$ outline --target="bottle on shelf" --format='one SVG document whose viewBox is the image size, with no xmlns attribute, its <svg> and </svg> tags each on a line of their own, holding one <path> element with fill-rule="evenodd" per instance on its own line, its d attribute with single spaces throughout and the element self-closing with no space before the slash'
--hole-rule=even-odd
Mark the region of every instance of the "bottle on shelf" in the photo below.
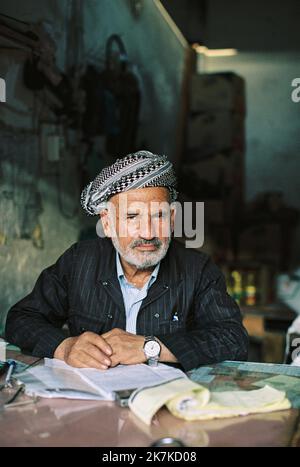
<svg viewBox="0 0 300 467">
<path fill-rule="evenodd" d="M 253 272 L 248 272 L 246 281 L 245 290 L 245 305 L 252 306 L 256 304 L 257 295 L 257 291 L 255 279 L 255 273 Z"/>
<path fill-rule="evenodd" d="M 242 294 L 243 296 L 242 281 L 242 277 L 241 273 L 237 270 L 233 270 L 235 271 L 232 271 L 231 275 L 233 279 L 232 296 L 238 304 L 241 304 Z"/>
</svg>

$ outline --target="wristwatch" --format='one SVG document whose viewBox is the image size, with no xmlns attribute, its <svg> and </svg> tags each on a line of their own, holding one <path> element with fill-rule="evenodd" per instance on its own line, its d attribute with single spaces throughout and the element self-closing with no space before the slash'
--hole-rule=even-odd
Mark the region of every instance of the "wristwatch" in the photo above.
<svg viewBox="0 0 300 467">
<path fill-rule="evenodd" d="M 153 366 L 157 366 L 158 364 L 159 358 L 161 351 L 161 346 L 158 340 L 153 336 L 146 336 L 145 338 L 143 350 L 145 355 L 146 356 L 148 365 Z"/>
</svg>

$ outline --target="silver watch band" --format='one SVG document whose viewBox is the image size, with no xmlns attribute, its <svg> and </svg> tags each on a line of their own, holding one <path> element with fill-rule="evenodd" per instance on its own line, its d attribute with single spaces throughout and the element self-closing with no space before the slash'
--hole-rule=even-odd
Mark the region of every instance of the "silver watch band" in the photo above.
<svg viewBox="0 0 300 467">
<path fill-rule="evenodd" d="M 147 356 L 146 352 L 144 350 L 145 355 L 147 359 L 147 362 L 149 366 L 157 366 L 159 361 L 160 353 L 156 356 L 154 357 L 150 356 L 152 357 Z M 160 347 L 160 344 L 158 340 L 155 336 L 145 336 L 144 347 L 146 343 L 150 341 L 156 341 L 159 345 Z"/>
<path fill-rule="evenodd" d="M 159 358 L 159 356 L 155 357 L 152 357 L 148 358 L 147 363 L 150 366 L 158 366 Z"/>
</svg>

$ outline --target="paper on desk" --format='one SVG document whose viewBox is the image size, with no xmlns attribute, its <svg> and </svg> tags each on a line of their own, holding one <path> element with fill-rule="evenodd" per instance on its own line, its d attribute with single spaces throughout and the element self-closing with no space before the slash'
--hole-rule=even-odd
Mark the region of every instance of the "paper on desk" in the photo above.
<svg viewBox="0 0 300 467">
<path fill-rule="evenodd" d="M 224 418 L 242 415 L 247 415 L 251 413 L 263 413 L 286 409 L 291 407 L 289 400 L 285 397 L 285 392 L 279 391 L 269 386 L 257 390 L 245 391 L 212 392 L 209 402 L 204 407 L 202 404 L 201 391 L 200 394 L 200 401 L 198 395 L 198 391 L 187 394 L 177 396 L 167 403 L 168 408 L 172 414 L 186 420 L 207 420 L 217 418 Z"/>
<path fill-rule="evenodd" d="M 280 390 L 284 390 L 285 391 L 289 389 L 293 390 L 298 390 L 299 394 L 300 392 L 300 378 L 286 376 L 280 375 L 276 375 L 278 376 L 273 376 L 253 383 L 254 387 L 255 386 L 261 387 L 266 385 L 267 384 Z"/>
<path fill-rule="evenodd" d="M 300 377 L 300 367 L 294 367 L 288 364 L 261 363 L 253 362 L 229 361 L 225 361 L 213 367 L 212 374 L 218 374 L 231 375 L 232 373 L 237 371 L 241 372 L 247 372 L 248 376 L 255 373 L 278 374 L 294 377 Z"/>
<path fill-rule="evenodd" d="M 291 403 L 293 408 L 300 408 L 300 378 L 281 375 L 276 375 L 278 376 L 273 376 L 253 383 L 254 386 L 262 387 L 266 385 L 266 384 L 271 386 L 276 389 L 281 390 L 286 392 L 287 396 Z"/>
<path fill-rule="evenodd" d="M 207 420 L 217 418 L 224 418 L 253 413 L 261 413 L 287 409 L 291 407 L 289 400 L 285 396 L 285 392 L 279 391 L 268 386 L 258 390 L 246 391 L 211 392 L 206 388 L 191 381 L 179 379 L 156 387 L 137 391 L 133 393 L 130 399 L 129 404 L 130 409 L 145 423 L 149 425 L 154 414 L 165 404 L 172 414 L 180 418 L 187 420 Z"/>
<path fill-rule="evenodd" d="M 7 345 L 6 341 L 4 341 L 1 337 L 0 340 L 0 360 L 5 361 L 6 359 L 6 345 Z"/>
<path fill-rule="evenodd" d="M 105 398 L 99 392 L 94 390 L 91 386 L 87 384 L 76 374 L 64 369 L 53 369 L 46 366 L 40 366 L 28 370 L 18 376 L 18 380 L 25 384 L 25 391 L 27 395 L 44 397 L 49 398 L 65 398 L 91 400 L 102 400 Z"/>
<path fill-rule="evenodd" d="M 144 364 L 132 365 L 118 365 L 117 367 L 106 370 L 101 370 L 85 368 L 81 369 L 72 367 L 60 360 L 46 358 L 44 366 L 39 366 L 31 368 L 17 377 L 26 384 L 26 392 L 45 397 L 60 397 L 82 399 L 111 400 L 115 399 L 115 391 L 127 389 L 132 389 L 151 386 L 180 377 L 185 377 L 184 373 L 180 370 L 161 364 L 154 368 Z"/>
<path fill-rule="evenodd" d="M 148 425 L 150 425 L 154 414 L 165 404 L 171 399 L 180 394 L 195 390 L 199 390 L 199 401 L 201 400 L 203 405 L 207 403 L 209 399 L 209 390 L 203 387 L 189 379 L 185 378 L 180 378 L 151 388 L 136 390 L 131 396 L 129 400 L 129 407 L 135 415 Z"/>
<path fill-rule="evenodd" d="M 211 383 L 215 377 L 215 375 L 212 375 L 211 372 L 213 369 L 212 367 L 204 366 L 200 367 L 192 370 L 188 372 L 189 377 L 195 382 L 202 383 Z"/>
</svg>

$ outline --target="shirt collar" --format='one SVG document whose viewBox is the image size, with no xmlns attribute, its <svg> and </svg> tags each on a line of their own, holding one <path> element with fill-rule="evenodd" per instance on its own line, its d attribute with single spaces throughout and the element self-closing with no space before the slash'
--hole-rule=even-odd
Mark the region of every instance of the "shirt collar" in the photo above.
<svg viewBox="0 0 300 467">
<path fill-rule="evenodd" d="M 126 278 L 125 277 L 122 265 L 119 256 L 119 254 L 116 250 L 116 263 L 117 275 L 119 279 L 124 278 Z M 156 279 L 159 271 L 160 265 L 160 261 L 156 266 L 154 270 L 152 271 L 150 279 Z"/>
</svg>

